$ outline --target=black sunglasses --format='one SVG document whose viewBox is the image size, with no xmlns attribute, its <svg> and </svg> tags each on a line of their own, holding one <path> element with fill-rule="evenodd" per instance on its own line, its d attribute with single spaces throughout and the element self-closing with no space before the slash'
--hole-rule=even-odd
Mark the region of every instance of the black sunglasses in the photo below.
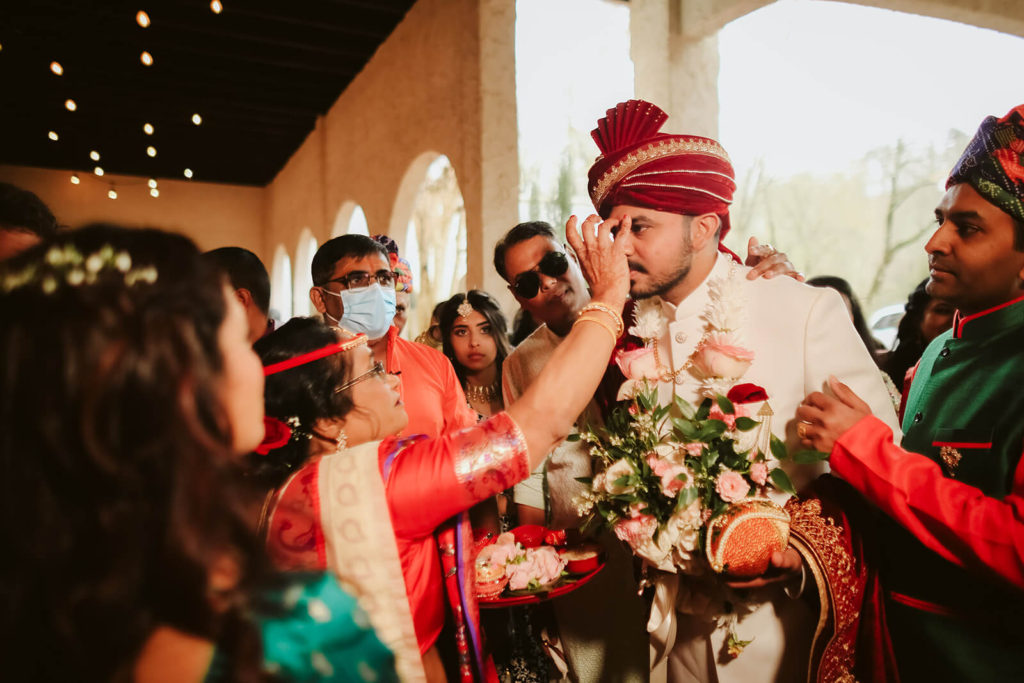
<svg viewBox="0 0 1024 683">
<path fill-rule="evenodd" d="M 512 285 L 513 290 L 520 298 L 531 299 L 538 295 L 540 287 L 540 280 L 538 272 L 550 277 L 557 277 L 563 275 L 568 267 L 568 260 L 566 254 L 561 251 L 548 251 L 538 263 L 535 270 L 530 270 L 519 274 L 515 279 Z"/>
</svg>

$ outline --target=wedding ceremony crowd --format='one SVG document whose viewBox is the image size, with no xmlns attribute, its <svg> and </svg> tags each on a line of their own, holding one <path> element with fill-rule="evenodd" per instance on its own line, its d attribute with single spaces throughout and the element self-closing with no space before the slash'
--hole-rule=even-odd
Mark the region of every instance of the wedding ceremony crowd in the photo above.
<svg viewBox="0 0 1024 683">
<path fill-rule="evenodd" d="M 0 460 L 4 477 L 0 603 L 4 681 L 311 681 L 768 683 L 772 682 L 1024 681 L 1024 385 L 1024 105 L 985 119 L 948 175 L 922 259 L 930 274 L 909 296 L 892 351 L 873 340 L 850 284 L 837 277 L 806 278 L 778 246 L 730 241 L 730 206 L 738 185 L 727 151 L 714 139 L 660 132 L 671 113 L 641 99 L 610 107 L 592 133 L 598 154 L 587 175 L 594 215 L 566 217 L 565 231 L 540 221 L 510 224 L 493 249 L 493 266 L 520 308 L 511 322 L 494 293 L 473 289 L 436 302 L 430 327 L 412 342 L 401 335 L 417 282 L 402 247 L 388 236 L 341 235 L 320 245 L 312 259 L 309 298 L 318 314 L 276 324 L 269 315 L 270 281 L 261 260 L 241 244 L 202 252 L 185 236 L 140 226 L 58 227 L 61 210 L 12 185 L 0 184 Z"/>
</svg>

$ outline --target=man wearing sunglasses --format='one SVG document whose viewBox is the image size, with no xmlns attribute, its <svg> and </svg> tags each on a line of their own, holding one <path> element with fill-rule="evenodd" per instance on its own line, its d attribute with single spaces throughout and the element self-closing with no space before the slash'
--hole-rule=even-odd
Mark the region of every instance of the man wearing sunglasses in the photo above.
<svg viewBox="0 0 1024 683">
<path fill-rule="evenodd" d="M 400 376 L 402 398 L 409 416 L 409 423 L 401 435 L 425 434 L 431 437 L 476 424 L 476 416 L 469 408 L 454 370 L 446 357 L 438 351 L 400 338 L 393 322 L 396 310 L 396 282 L 398 277 L 392 268 L 386 247 L 364 235 L 344 235 L 325 242 L 315 253 L 311 266 L 313 285 L 309 293 L 312 303 L 328 324 L 367 335 L 375 361 L 382 363 L 388 373 Z"/>
</svg>

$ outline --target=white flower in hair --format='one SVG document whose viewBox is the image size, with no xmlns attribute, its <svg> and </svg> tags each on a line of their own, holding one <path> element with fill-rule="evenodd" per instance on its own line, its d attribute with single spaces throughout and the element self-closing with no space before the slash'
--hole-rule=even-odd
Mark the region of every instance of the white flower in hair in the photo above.
<svg viewBox="0 0 1024 683">
<path fill-rule="evenodd" d="M 667 328 L 667 321 L 662 311 L 662 301 L 660 297 L 654 296 L 637 301 L 633 314 L 635 324 L 628 329 L 629 333 L 647 341 L 661 339 Z"/>
</svg>

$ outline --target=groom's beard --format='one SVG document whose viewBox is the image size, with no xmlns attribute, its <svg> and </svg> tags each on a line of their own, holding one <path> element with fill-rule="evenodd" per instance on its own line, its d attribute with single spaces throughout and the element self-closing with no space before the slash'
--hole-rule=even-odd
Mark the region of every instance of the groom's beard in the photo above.
<svg viewBox="0 0 1024 683">
<path fill-rule="evenodd" d="M 636 300 L 657 296 L 663 296 L 681 283 L 688 275 L 691 270 L 693 257 L 690 240 L 686 239 L 679 254 L 677 263 L 673 269 L 659 277 L 648 279 L 644 282 L 631 283 L 630 292 L 631 297 Z M 638 273 L 649 274 L 648 269 L 641 264 L 630 261 L 628 263 L 630 270 Z"/>
</svg>

